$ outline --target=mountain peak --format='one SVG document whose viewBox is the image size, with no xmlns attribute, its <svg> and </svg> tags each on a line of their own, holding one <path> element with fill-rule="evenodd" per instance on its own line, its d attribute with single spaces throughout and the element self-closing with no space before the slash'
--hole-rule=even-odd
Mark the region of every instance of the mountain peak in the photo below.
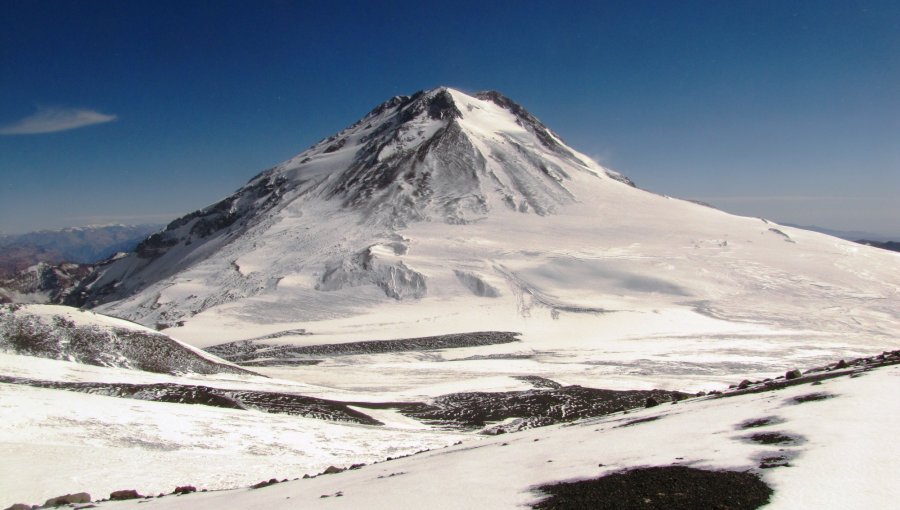
<svg viewBox="0 0 900 510">
<path fill-rule="evenodd" d="M 388 112 L 402 110 L 407 112 L 405 116 L 407 120 L 422 112 L 426 112 L 430 118 L 437 120 L 447 118 L 459 118 L 462 114 L 456 106 L 450 88 L 442 86 L 432 89 L 419 91 L 410 96 L 402 95 L 393 97 L 377 106 L 351 128 L 367 120 L 381 116 Z"/>
<path fill-rule="evenodd" d="M 382 103 L 353 125 L 260 176 L 275 177 L 304 187 L 315 188 L 315 194 L 343 202 L 343 206 L 363 211 L 370 222 L 381 224 L 404 225 L 411 221 L 440 220 L 452 223 L 464 223 L 478 219 L 498 207 L 546 215 L 575 198 L 565 185 L 578 172 L 590 177 L 615 176 L 566 146 L 561 139 L 521 106 L 494 90 L 470 95 L 448 87 L 438 87 L 408 96 L 396 96 Z"/>
</svg>

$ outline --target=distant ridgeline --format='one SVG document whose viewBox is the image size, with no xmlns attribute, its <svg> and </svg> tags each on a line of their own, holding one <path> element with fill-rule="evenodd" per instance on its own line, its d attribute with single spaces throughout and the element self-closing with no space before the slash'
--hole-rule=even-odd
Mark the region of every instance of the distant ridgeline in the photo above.
<svg viewBox="0 0 900 510">
<path fill-rule="evenodd" d="M 62 303 L 73 289 L 92 272 L 98 263 L 118 253 L 131 251 L 146 237 L 161 227 L 157 225 L 142 225 L 136 226 L 112 225 L 71 228 L 55 231 L 42 231 L 16 235 L 0 236 L 0 303 Z"/>
<path fill-rule="evenodd" d="M 161 227 L 160 225 L 111 225 L 70 228 L 53 231 L 47 230 L 14 235 L 0 235 L 0 276 L 8 276 L 41 262 L 45 262 L 54 265 L 64 262 L 83 264 L 96 263 L 120 251 L 131 251 L 138 243 Z"/>
<path fill-rule="evenodd" d="M 900 252 L 900 242 L 896 241 L 890 241 L 884 242 L 865 240 L 857 240 L 858 243 L 891 251 Z"/>
</svg>

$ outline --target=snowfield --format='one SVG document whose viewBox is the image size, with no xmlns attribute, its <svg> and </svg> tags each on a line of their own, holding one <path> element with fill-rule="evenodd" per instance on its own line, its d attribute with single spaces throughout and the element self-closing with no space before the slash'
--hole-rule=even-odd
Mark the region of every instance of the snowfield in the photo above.
<svg viewBox="0 0 900 510">
<path fill-rule="evenodd" d="M 637 467 L 679 465 L 706 469 L 756 472 L 775 492 L 766 508 L 895 508 L 900 489 L 895 482 L 900 463 L 900 447 L 891 439 L 900 410 L 900 364 L 869 370 L 853 370 L 815 385 L 809 381 L 787 388 L 720 398 L 704 397 L 634 412 L 472 441 L 350 471 L 253 489 L 201 493 L 132 502 L 104 503 L 101 508 L 211 509 L 216 508 L 270 509 L 289 508 L 523 508 L 543 499 L 536 487 L 553 482 L 588 479 Z M 171 466 L 187 480 L 197 467 L 179 463 Z M 133 479 L 120 488 L 136 486 Z"/>
<path fill-rule="evenodd" d="M 143 493 L 171 492 L 176 486 L 199 483 L 210 490 L 246 486 L 271 477 L 292 478 L 318 473 L 333 464 L 344 465 L 348 462 L 369 462 L 452 444 L 464 434 L 397 427 L 351 426 L 301 417 L 192 405 L 141 401 L 0 383 L 0 450 L 4 459 L 0 471 L 0 506 L 24 501 L 41 502 L 52 496 L 87 490 L 98 497 L 123 488 L 137 488 Z"/>
</svg>

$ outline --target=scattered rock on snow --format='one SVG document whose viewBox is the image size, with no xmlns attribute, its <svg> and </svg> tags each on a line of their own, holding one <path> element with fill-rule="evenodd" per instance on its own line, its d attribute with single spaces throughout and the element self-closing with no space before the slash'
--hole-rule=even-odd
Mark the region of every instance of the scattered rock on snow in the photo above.
<svg viewBox="0 0 900 510">
<path fill-rule="evenodd" d="M 784 422 L 784 420 L 776 416 L 762 417 L 764 418 L 753 419 L 745 421 L 738 425 L 738 428 L 743 430 L 745 429 L 761 427 L 770 425 L 779 424 Z"/>
<path fill-rule="evenodd" d="M 828 393 L 822 392 L 818 392 L 809 394 L 798 396 L 790 400 L 795 403 L 803 403 L 815 401 L 823 400 L 835 397 L 835 395 Z"/>
<path fill-rule="evenodd" d="M 627 427 L 639 424 L 657 420 L 661 418 L 661 416 L 653 416 L 631 420 L 627 422 L 617 426 L 618 427 Z"/>
<path fill-rule="evenodd" d="M 791 467 L 787 457 L 782 455 L 775 455 L 773 456 L 764 457 L 760 460 L 759 469 L 769 469 L 779 467 Z"/>
<path fill-rule="evenodd" d="M 135 490 L 119 490 L 111 493 L 109 499 L 113 501 L 136 499 L 144 497 Z"/>
<path fill-rule="evenodd" d="M 273 478 L 267 481 L 262 481 L 258 483 L 251 486 L 251 489 L 258 489 L 262 488 L 279 483 L 278 479 Z"/>
<path fill-rule="evenodd" d="M 91 499 L 90 495 L 85 492 L 69 494 L 48 499 L 42 507 L 54 507 L 68 504 L 85 503 L 89 503 Z"/>
<path fill-rule="evenodd" d="M 759 444 L 776 445 L 797 445 L 804 440 L 798 436 L 793 436 L 778 432 L 762 432 L 751 435 L 745 439 Z"/>
</svg>

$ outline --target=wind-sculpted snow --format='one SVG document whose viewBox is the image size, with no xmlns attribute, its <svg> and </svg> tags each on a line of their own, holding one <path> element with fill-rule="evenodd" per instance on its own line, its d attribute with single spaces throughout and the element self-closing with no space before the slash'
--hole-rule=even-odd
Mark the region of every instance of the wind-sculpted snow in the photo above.
<svg viewBox="0 0 900 510">
<path fill-rule="evenodd" d="M 129 327 L 126 323 L 116 324 L 92 317 L 85 317 L 86 313 L 69 311 L 67 307 L 32 307 L 16 305 L 0 306 L 0 349 L 15 353 L 52 359 L 68 360 L 91 365 L 127 368 L 152 372 L 172 374 L 190 373 L 207 374 L 227 373 L 236 374 L 247 374 L 247 370 L 222 362 L 216 362 L 214 358 L 178 342 L 167 336 L 136 325 Z"/>
<path fill-rule="evenodd" d="M 480 276 L 471 272 L 459 270 L 455 270 L 454 273 L 461 283 L 467 287 L 474 295 L 482 297 L 500 297 L 500 291 L 495 287 L 488 283 Z"/>
<path fill-rule="evenodd" d="M 401 261 L 385 261 L 375 256 L 371 247 L 357 254 L 350 259 L 332 263 L 326 267 L 325 271 L 316 287 L 317 290 L 328 291 L 340 290 L 346 286 L 356 286 L 366 284 L 374 284 L 382 290 L 387 296 L 397 300 L 422 298 L 427 294 L 427 287 L 425 277 L 407 266 Z"/>
</svg>

